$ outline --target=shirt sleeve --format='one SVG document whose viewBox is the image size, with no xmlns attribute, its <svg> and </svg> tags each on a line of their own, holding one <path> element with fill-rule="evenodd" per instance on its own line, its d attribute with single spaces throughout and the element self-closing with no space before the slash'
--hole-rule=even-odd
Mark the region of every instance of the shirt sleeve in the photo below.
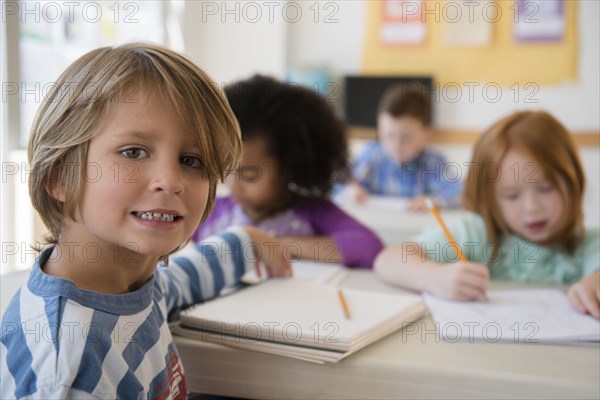
<svg viewBox="0 0 600 400">
<path fill-rule="evenodd" d="M 487 244 L 487 234 L 483 220 L 478 214 L 472 213 L 468 213 L 462 217 L 447 224 L 449 229 L 457 243 L 469 261 L 486 264 L 484 257 Z M 415 238 L 415 242 L 420 245 L 421 249 L 429 259 L 437 263 L 450 263 L 457 262 L 458 258 L 454 249 L 450 244 L 442 229 L 436 226 L 425 230 L 424 232 Z"/>
<path fill-rule="evenodd" d="M 374 162 L 375 164 L 374 153 L 376 143 L 372 142 L 366 146 L 366 148 L 357 156 L 352 165 L 352 176 L 355 181 L 370 192 L 374 192 L 375 173 Z"/>
<path fill-rule="evenodd" d="M 330 236 L 336 244 L 339 250 L 342 260 L 342 264 L 353 267 L 371 268 L 374 260 L 378 253 L 383 249 L 383 245 L 380 239 L 373 231 L 356 220 L 342 210 L 330 201 L 322 201 L 324 202 L 313 203 L 311 207 L 307 207 L 308 211 L 308 218 L 316 233 L 320 235 Z"/>
<path fill-rule="evenodd" d="M 173 254 L 167 267 L 159 267 L 156 274 L 163 293 L 165 297 L 169 314 L 174 311 L 197 303 L 216 296 L 226 287 L 230 287 L 240 283 L 242 276 L 253 268 L 255 257 L 254 251 L 249 236 L 242 227 L 232 227 L 221 234 L 210 237 L 199 243 Z"/>
<path fill-rule="evenodd" d="M 443 155 L 435 152 L 428 152 L 429 154 L 426 164 L 425 178 L 426 188 L 426 193 L 430 195 L 438 201 L 436 202 L 444 207 L 458 207 L 460 204 L 463 185 L 461 181 L 462 171 L 459 165 L 455 163 L 448 163 Z"/>
</svg>

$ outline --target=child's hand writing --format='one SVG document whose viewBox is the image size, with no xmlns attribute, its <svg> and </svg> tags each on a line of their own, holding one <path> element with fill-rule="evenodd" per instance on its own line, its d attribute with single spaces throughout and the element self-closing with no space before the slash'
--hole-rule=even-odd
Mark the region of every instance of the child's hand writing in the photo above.
<svg viewBox="0 0 600 400">
<path fill-rule="evenodd" d="M 406 211 L 415 211 L 424 212 L 429 210 L 429 208 L 426 204 L 426 202 L 427 196 L 419 196 L 409 200 L 406 207 Z"/>
<path fill-rule="evenodd" d="M 577 310 L 583 314 L 591 314 L 595 319 L 600 319 L 600 270 L 597 271 L 583 278 L 579 281 L 571 286 L 568 291 L 568 297 L 571 303 Z"/>
<path fill-rule="evenodd" d="M 440 265 L 435 275 L 435 280 L 432 284 L 431 289 L 433 293 L 443 297 L 455 300 L 468 301 L 482 300 L 489 285 L 489 271 L 487 267 L 480 264 L 464 262 L 458 262 L 450 265 Z"/>
<path fill-rule="evenodd" d="M 353 183 L 348 184 L 345 190 L 345 196 L 349 201 L 361 204 L 366 202 L 369 196 L 368 191 L 358 183 L 353 182 Z"/>
<path fill-rule="evenodd" d="M 249 226 L 243 226 L 250 237 L 256 257 L 255 270 L 257 275 L 261 277 L 261 271 L 259 267 L 259 262 L 261 261 L 266 265 L 268 277 L 292 277 L 291 263 L 284 253 L 284 247 L 278 238 L 268 232 Z"/>
</svg>

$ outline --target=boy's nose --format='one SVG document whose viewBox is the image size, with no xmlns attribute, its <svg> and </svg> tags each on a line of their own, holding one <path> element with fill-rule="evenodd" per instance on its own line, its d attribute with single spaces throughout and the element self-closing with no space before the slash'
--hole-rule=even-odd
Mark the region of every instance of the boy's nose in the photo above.
<svg viewBox="0 0 600 400">
<path fill-rule="evenodd" d="M 158 165 L 154 172 L 154 177 L 151 182 L 151 191 L 162 191 L 171 194 L 178 194 L 184 191 L 184 186 L 179 163 L 177 163 L 177 166 L 169 165 Z"/>
</svg>

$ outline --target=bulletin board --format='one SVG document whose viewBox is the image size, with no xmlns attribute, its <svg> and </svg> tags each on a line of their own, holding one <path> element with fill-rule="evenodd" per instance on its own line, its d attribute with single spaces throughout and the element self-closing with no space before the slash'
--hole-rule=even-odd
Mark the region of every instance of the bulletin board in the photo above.
<svg viewBox="0 0 600 400">
<path fill-rule="evenodd" d="M 389 4 L 384 4 L 390 0 L 367 1 L 367 35 L 363 54 L 362 73 L 369 75 L 432 75 L 440 84 L 474 82 L 495 82 L 502 85 L 534 83 L 549 85 L 577 79 L 578 39 L 576 26 L 577 0 L 565 0 L 561 2 L 561 10 L 564 27 L 560 37 L 546 40 L 520 40 L 515 32 L 515 9 L 523 0 L 488 0 L 487 15 L 489 38 L 484 44 L 472 45 L 462 45 L 448 42 L 448 18 L 454 18 L 453 7 L 462 1 L 440 0 L 424 0 L 422 6 L 420 1 L 410 0 L 411 13 L 412 32 L 416 32 L 414 22 L 414 6 L 421 7 L 426 11 L 420 18 L 426 30 L 421 36 L 400 32 L 408 40 L 391 42 L 382 35 L 382 26 L 390 21 Z M 482 12 L 486 0 L 477 2 L 472 8 L 475 16 Z M 537 14 L 532 12 L 530 16 L 534 22 Z"/>
</svg>

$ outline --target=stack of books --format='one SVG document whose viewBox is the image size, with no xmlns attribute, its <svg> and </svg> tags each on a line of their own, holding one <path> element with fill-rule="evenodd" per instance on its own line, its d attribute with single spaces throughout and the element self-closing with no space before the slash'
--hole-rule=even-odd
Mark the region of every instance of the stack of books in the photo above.
<svg viewBox="0 0 600 400">
<path fill-rule="evenodd" d="M 193 307 L 182 312 L 179 321 L 171 327 L 175 334 L 244 349 L 259 351 L 319 363 L 336 362 L 400 329 L 424 315 L 426 311 L 425 304 L 419 295 L 410 293 L 378 293 L 352 289 L 343 289 L 342 296 L 345 301 L 345 308 L 340 299 L 340 290 L 337 286 L 301 279 L 273 279 Z"/>
</svg>

